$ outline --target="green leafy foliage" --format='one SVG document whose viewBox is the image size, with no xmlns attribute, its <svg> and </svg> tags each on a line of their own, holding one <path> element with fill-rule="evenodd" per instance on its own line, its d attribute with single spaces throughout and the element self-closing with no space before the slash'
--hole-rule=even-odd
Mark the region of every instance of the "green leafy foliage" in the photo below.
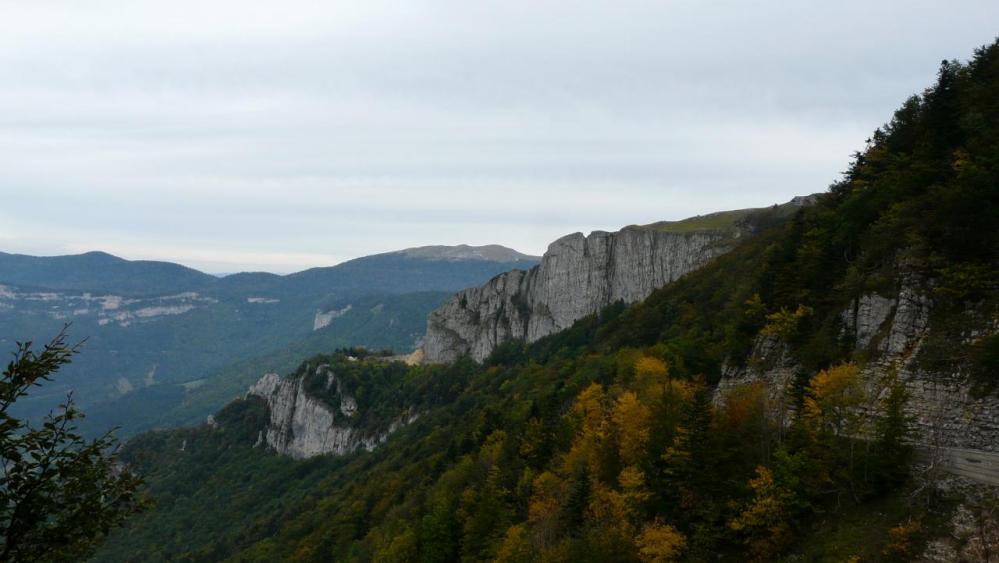
<svg viewBox="0 0 999 563">
<path fill-rule="evenodd" d="M 65 345 L 65 334 L 60 334 L 37 353 L 30 343 L 20 344 L 0 381 L 0 465 L 4 474 L 0 487 L 0 560 L 33 562 L 78 560 L 91 554 L 114 526 L 127 516 L 142 509 L 146 503 L 136 494 L 140 481 L 135 474 L 119 465 L 115 448 L 116 440 L 109 434 L 91 441 L 84 440 L 75 430 L 75 423 L 82 415 L 74 406 L 71 398 L 43 420 L 39 427 L 34 427 L 11 415 L 10 408 L 16 401 L 28 395 L 30 389 L 50 380 L 52 374 L 68 363 L 76 350 Z"/>
</svg>

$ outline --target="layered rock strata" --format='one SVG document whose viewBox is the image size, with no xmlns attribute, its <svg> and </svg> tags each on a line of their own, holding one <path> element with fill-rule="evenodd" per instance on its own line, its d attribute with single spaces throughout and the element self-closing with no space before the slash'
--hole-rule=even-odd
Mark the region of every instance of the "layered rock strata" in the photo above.
<svg viewBox="0 0 999 563">
<path fill-rule="evenodd" d="M 844 336 L 852 337 L 857 347 L 869 358 L 860 371 L 871 398 L 869 409 L 875 408 L 879 399 L 887 393 L 887 386 L 894 377 L 904 384 L 909 396 L 906 409 L 914 424 L 914 439 L 923 458 L 933 458 L 947 471 L 999 486 L 999 395 L 994 393 L 976 394 L 970 375 L 959 370 L 928 370 L 918 359 L 920 349 L 930 334 L 929 318 L 932 304 L 929 290 L 921 286 L 913 276 L 903 276 L 903 284 L 893 296 L 870 294 L 859 297 L 841 315 Z M 788 390 L 800 368 L 783 343 L 773 336 L 759 335 L 748 363 L 738 367 L 725 367 L 715 400 L 721 402 L 731 389 L 755 381 L 766 382 L 772 414 L 788 417 L 794 414 L 783 412 Z M 999 321 L 981 323 L 970 320 L 968 325 L 981 327 L 967 332 L 968 342 L 999 331 Z"/>
<path fill-rule="evenodd" d="M 666 232 L 648 228 L 629 227 L 615 233 L 596 231 L 587 236 L 579 232 L 560 238 L 550 245 L 539 265 L 527 271 L 515 270 L 499 275 L 483 286 L 462 291 L 430 315 L 423 347 L 426 363 L 451 362 L 466 354 L 481 362 L 502 342 L 515 339 L 531 342 L 569 327 L 577 320 L 615 302 L 633 303 L 642 300 L 658 288 L 705 264 L 734 245 L 739 233 L 702 231 L 684 233 Z"/>
</svg>

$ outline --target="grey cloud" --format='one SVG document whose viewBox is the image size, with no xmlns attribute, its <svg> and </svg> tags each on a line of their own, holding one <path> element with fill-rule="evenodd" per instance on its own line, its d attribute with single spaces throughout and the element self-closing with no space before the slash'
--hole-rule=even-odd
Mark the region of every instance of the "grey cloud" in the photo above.
<svg viewBox="0 0 999 563">
<path fill-rule="evenodd" d="M 5 3 L 0 8 L 0 243 L 4 250 L 56 253 L 85 244 L 118 246 L 135 258 L 143 258 L 142 245 L 193 265 L 229 271 L 273 262 L 275 252 L 299 257 L 275 267 L 292 268 L 415 244 L 500 243 L 538 254 L 551 239 L 568 230 L 606 229 L 720 209 L 767 204 L 823 189 L 845 168 L 849 156 L 904 98 L 929 84 L 941 58 L 968 57 L 974 47 L 993 40 L 999 5 L 985 1 L 940 2 L 457 2 L 102 2 Z M 210 259 L 195 249 L 216 248 Z M 45 203 L 45 216 L 31 217 Z"/>
</svg>

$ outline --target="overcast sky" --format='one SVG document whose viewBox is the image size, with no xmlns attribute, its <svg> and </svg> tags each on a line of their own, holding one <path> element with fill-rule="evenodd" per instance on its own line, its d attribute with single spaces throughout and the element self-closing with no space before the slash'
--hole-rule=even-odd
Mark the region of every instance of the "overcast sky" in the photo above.
<svg viewBox="0 0 999 563">
<path fill-rule="evenodd" d="M 254 270 L 287 272 L 383 251 L 428 244 L 501 244 L 538 255 L 561 234 L 679 218 L 721 209 L 764 206 L 828 188 L 869 135 L 905 98 L 931 84 L 941 58 L 965 59 L 999 33 L 999 1 L 793 1 L 439 1 L 110 1 L 0 0 L 0 251 L 48 255 L 100 249 L 129 258 L 173 260 L 211 272 Z"/>
</svg>

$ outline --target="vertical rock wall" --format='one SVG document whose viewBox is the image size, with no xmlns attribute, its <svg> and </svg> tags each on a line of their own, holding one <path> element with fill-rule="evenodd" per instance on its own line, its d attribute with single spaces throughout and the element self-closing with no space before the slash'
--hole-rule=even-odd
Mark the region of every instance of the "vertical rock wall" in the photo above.
<svg viewBox="0 0 999 563">
<path fill-rule="evenodd" d="M 325 454 L 342 455 L 362 448 L 370 451 L 386 440 L 390 434 L 402 426 L 416 420 L 417 414 L 411 413 L 392 422 L 385 432 L 376 434 L 362 432 L 351 426 L 350 421 L 358 410 L 357 401 L 343 391 L 338 380 L 327 365 L 321 365 L 316 369 L 317 375 L 327 375 L 327 389 L 333 397 L 339 398 L 339 409 L 332 408 L 329 404 L 306 393 L 303 377 L 282 378 L 276 374 L 266 374 L 250 388 L 248 395 L 256 395 L 266 400 L 270 413 L 270 420 L 262 440 L 278 453 L 300 459 Z"/>
<path fill-rule="evenodd" d="M 887 391 L 887 384 L 893 376 L 904 384 L 909 396 L 906 409 L 914 424 L 914 440 L 923 456 L 935 456 L 940 465 L 953 473 L 999 486 L 999 396 L 995 392 L 975 394 L 971 375 L 960 370 L 927 370 L 918 359 L 920 349 L 931 332 L 929 320 L 932 304 L 928 291 L 913 276 L 903 276 L 901 287 L 889 297 L 872 294 L 862 296 L 841 314 L 844 335 L 853 337 L 858 351 L 863 351 L 868 358 L 860 372 L 871 396 L 871 410 Z M 725 368 L 717 390 L 716 401 L 721 402 L 731 389 L 755 381 L 766 382 L 771 406 L 779 407 L 800 368 L 784 344 L 772 336 L 759 335 L 751 357 L 745 366 Z M 968 341 L 999 331 L 999 320 L 968 332 Z M 969 319 L 969 326 L 983 325 Z"/>
<path fill-rule="evenodd" d="M 617 301 L 632 303 L 642 300 L 658 288 L 701 266 L 731 248 L 738 236 L 728 232 L 703 231 L 686 233 L 665 232 L 647 228 L 629 227 L 615 233 L 596 231 L 587 236 L 577 233 L 560 238 L 550 245 L 540 264 L 528 271 L 515 270 L 499 275 L 483 286 L 461 291 L 429 316 L 427 333 L 423 345 L 425 361 L 432 363 L 450 362 L 465 354 L 481 362 L 502 342 L 513 339 L 531 342 L 570 326 L 577 320 Z"/>
</svg>

